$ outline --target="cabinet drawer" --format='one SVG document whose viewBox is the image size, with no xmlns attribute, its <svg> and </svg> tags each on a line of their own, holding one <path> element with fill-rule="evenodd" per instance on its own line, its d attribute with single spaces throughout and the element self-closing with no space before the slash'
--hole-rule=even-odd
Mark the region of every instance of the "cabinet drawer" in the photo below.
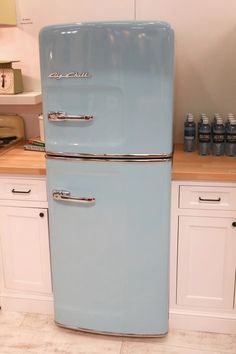
<svg viewBox="0 0 236 354">
<path fill-rule="evenodd" d="M 236 210 L 236 188 L 230 187 L 222 187 L 192 186 L 180 186 L 180 190 L 179 207 L 182 208 L 198 209 L 227 210 Z"/>
<path fill-rule="evenodd" d="M 25 200 L 34 201 L 47 201 L 46 184 L 45 180 L 12 178 L 0 179 L 0 200 L 18 200 L 27 201 Z"/>
</svg>

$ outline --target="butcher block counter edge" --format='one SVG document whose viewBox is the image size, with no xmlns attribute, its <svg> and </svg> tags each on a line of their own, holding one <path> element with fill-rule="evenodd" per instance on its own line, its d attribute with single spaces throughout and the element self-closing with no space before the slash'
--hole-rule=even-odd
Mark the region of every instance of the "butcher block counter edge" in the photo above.
<svg viewBox="0 0 236 354">
<path fill-rule="evenodd" d="M 18 145 L 11 148 L 11 149 L 0 155 L 0 174 L 21 174 L 25 175 L 46 176 L 46 166 L 45 153 L 36 151 L 25 151 L 22 145 Z"/>
<path fill-rule="evenodd" d="M 201 156 L 196 152 L 188 153 L 183 151 L 183 146 L 180 144 L 175 144 L 172 173 L 172 180 L 212 181 L 227 182 L 236 182 L 236 157 L 219 156 Z M 5 174 L 16 174 L 46 176 L 46 161 L 44 152 L 30 151 L 24 150 L 22 145 L 14 147 L 0 156 L 0 173 Z"/>
<path fill-rule="evenodd" d="M 200 156 L 197 151 L 195 152 L 183 152 L 183 145 L 179 144 L 175 144 L 172 171 L 172 180 L 181 180 L 204 181 L 234 182 L 236 182 L 236 157 L 220 156 Z"/>
</svg>

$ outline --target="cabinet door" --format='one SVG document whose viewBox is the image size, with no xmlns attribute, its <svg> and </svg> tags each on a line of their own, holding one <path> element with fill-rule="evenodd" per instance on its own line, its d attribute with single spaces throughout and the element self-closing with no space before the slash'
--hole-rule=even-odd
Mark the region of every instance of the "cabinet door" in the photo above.
<svg viewBox="0 0 236 354">
<path fill-rule="evenodd" d="M 3 285 L 5 289 L 45 293 L 51 293 L 50 267 L 48 233 L 48 224 L 47 209 L 8 207 L 0 207 L 0 229 L 4 280 Z"/>
<path fill-rule="evenodd" d="M 235 277 L 236 257 L 236 230 L 232 226 L 232 218 L 180 216 L 179 221 L 178 256 L 177 281 L 177 304 L 196 307 L 211 308 L 217 308 L 232 309 L 234 305 Z"/>
</svg>

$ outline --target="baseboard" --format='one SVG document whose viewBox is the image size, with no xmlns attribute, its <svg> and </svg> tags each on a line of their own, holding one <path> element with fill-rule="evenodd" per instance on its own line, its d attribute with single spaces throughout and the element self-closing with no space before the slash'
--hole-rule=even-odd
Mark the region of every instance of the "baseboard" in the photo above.
<svg viewBox="0 0 236 354">
<path fill-rule="evenodd" d="M 26 312 L 34 313 L 49 314 L 53 314 L 53 297 L 51 296 L 45 295 L 47 296 L 42 295 L 38 296 L 30 295 L 25 296 L 21 294 L 1 294 L 1 307 L 2 309 L 7 311 Z"/>
<path fill-rule="evenodd" d="M 236 314 L 214 313 L 196 312 L 179 309 L 170 309 L 169 314 L 169 324 L 170 328 L 175 329 L 202 331 L 219 333 L 236 334 Z"/>
</svg>

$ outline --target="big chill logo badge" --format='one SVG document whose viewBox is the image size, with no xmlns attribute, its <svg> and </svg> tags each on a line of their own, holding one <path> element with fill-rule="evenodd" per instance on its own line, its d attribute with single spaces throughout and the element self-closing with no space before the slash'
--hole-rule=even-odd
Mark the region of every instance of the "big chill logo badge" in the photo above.
<svg viewBox="0 0 236 354">
<path fill-rule="evenodd" d="M 90 78 L 92 76 L 91 73 L 87 72 L 79 72 L 74 71 L 66 73 L 54 72 L 49 74 L 48 77 L 54 79 L 59 80 L 63 78 L 80 78 L 78 79 L 86 78 Z"/>
</svg>

